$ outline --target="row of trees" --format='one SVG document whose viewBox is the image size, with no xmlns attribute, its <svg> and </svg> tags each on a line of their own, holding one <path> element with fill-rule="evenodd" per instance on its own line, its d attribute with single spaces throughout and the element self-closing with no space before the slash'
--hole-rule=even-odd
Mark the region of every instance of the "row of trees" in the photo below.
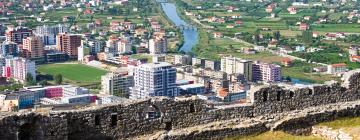
<svg viewBox="0 0 360 140">
<path fill-rule="evenodd" d="M 36 85 L 36 83 L 37 85 L 36 80 L 30 73 L 27 73 L 25 81 L 27 86 Z M 58 85 L 62 84 L 63 80 L 63 78 L 61 74 L 58 74 L 53 77 L 53 78 L 56 85 Z M 38 83 L 38 84 L 42 85 L 43 85 L 43 86 L 48 84 L 46 80 L 43 80 Z"/>
</svg>

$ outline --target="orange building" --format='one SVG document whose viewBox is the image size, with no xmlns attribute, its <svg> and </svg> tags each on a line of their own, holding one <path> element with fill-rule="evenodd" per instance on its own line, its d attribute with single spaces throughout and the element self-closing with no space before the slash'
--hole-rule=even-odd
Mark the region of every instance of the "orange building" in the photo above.
<svg viewBox="0 0 360 140">
<path fill-rule="evenodd" d="M 56 44 L 57 50 L 63 52 L 69 56 L 69 58 L 77 58 L 78 53 L 77 49 L 80 45 L 81 47 L 81 35 L 76 34 L 72 34 L 60 33 L 62 34 L 58 34 L 56 38 Z"/>
<path fill-rule="evenodd" d="M 23 54 L 25 58 L 40 58 L 44 57 L 44 46 L 43 42 L 40 37 L 35 36 L 31 36 L 29 37 L 25 37 L 27 38 L 23 39 Z"/>
</svg>

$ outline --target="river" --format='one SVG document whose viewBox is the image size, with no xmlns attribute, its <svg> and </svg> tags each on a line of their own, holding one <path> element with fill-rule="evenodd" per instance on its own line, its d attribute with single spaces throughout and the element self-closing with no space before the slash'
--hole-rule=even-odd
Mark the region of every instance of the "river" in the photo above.
<svg viewBox="0 0 360 140">
<path fill-rule="evenodd" d="M 191 52 L 193 47 L 198 43 L 198 33 L 196 29 L 186 29 L 186 28 L 182 30 L 183 38 L 184 36 L 184 41 L 183 45 L 180 49 L 180 51 L 189 52 Z M 171 3 L 161 3 L 161 5 L 162 9 L 168 18 L 177 26 L 192 26 L 183 20 L 180 17 L 177 12 L 175 4 Z"/>
</svg>

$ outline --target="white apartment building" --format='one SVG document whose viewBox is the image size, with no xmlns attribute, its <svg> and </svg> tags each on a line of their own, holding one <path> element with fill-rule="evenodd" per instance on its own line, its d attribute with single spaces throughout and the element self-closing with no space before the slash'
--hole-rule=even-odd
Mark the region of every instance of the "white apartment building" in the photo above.
<svg viewBox="0 0 360 140">
<path fill-rule="evenodd" d="M 7 59 L 5 60 L 6 62 L 5 67 L 3 67 L 3 76 L 9 78 L 13 78 L 21 82 L 25 82 L 27 74 L 31 74 L 34 80 L 36 80 L 36 75 L 35 62 L 24 58 L 16 57 L 14 58 Z"/>
<path fill-rule="evenodd" d="M 89 48 L 83 45 L 82 45 L 77 48 L 78 50 L 78 55 L 77 58 L 78 56 L 78 61 L 82 62 L 83 61 L 85 56 L 90 54 Z"/>
<path fill-rule="evenodd" d="M 133 85 L 133 76 L 121 73 L 109 73 L 101 77 L 101 81 L 102 91 L 101 93 L 105 94 L 118 96 L 123 97 L 129 97 L 130 93 L 130 87 L 134 86 Z"/>
<path fill-rule="evenodd" d="M 232 74 L 239 73 L 244 75 L 246 80 L 248 81 L 252 81 L 253 80 L 252 75 L 252 61 L 240 59 L 241 58 L 231 57 L 225 57 L 221 59 L 221 71 L 225 72 L 228 74 Z"/>
<path fill-rule="evenodd" d="M 132 99 L 147 98 L 153 96 L 164 96 L 173 97 L 178 96 L 179 92 L 178 93 L 178 88 L 176 85 L 176 69 L 170 64 L 165 62 L 162 62 L 158 63 L 153 63 L 143 64 L 135 68 L 134 77 L 135 84 L 133 88 L 133 92 L 130 97 Z"/>
<path fill-rule="evenodd" d="M 121 40 L 120 42 L 119 40 L 117 47 L 118 47 L 117 50 L 118 54 L 130 53 L 131 51 L 131 44 L 127 42 L 129 41 L 124 40 Z"/>
</svg>

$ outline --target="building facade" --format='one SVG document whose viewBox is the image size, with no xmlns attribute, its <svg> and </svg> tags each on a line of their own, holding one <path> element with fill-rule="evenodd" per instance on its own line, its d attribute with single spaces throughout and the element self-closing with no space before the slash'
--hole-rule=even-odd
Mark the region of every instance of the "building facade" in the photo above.
<svg viewBox="0 0 360 140">
<path fill-rule="evenodd" d="M 29 37 L 25 37 L 27 38 L 23 39 L 23 56 L 26 58 L 30 58 L 28 59 L 35 58 L 44 58 L 44 45 L 40 37 L 35 36 L 31 36 Z"/>
<path fill-rule="evenodd" d="M 168 63 L 164 62 L 159 62 L 161 63 L 153 63 L 143 64 L 141 65 L 136 67 L 134 71 L 134 80 L 135 84 L 133 88 L 133 92 L 130 97 L 130 98 L 134 99 L 143 98 L 147 98 L 153 96 L 164 96 L 173 97 L 178 96 L 178 89 L 176 85 L 176 69 L 172 67 L 172 65 Z"/>
<path fill-rule="evenodd" d="M 127 74 L 119 73 L 109 73 L 101 77 L 102 93 L 106 94 L 113 95 L 121 97 L 129 97 L 130 93 L 130 87 L 134 86 L 133 85 L 133 76 Z"/>
<path fill-rule="evenodd" d="M 78 53 L 77 48 L 81 46 L 81 35 L 73 34 L 71 34 L 61 33 L 57 35 L 56 40 L 56 44 L 57 50 L 63 52 L 69 56 L 69 58 L 77 58 Z"/>
<path fill-rule="evenodd" d="M 225 72 L 228 74 L 233 74 L 237 73 L 242 74 L 244 75 L 246 80 L 249 81 L 253 81 L 252 74 L 252 61 L 240 59 L 241 58 L 229 57 L 225 57 L 221 59 L 221 71 Z"/>
</svg>

